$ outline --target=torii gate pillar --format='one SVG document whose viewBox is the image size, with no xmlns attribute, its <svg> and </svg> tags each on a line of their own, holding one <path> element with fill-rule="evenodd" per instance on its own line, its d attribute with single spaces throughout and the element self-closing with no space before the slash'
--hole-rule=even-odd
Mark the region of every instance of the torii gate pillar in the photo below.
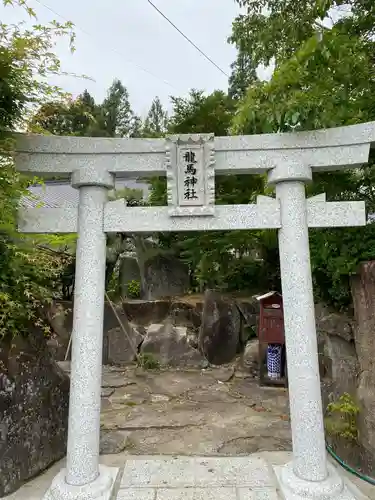
<svg viewBox="0 0 375 500">
<path fill-rule="evenodd" d="M 285 467 L 276 470 L 285 498 L 292 493 L 304 497 L 324 498 L 322 494 L 329 494 L 331 498 L 336 498 L 342 490 L 342 483 L 333 468 L 327 464 L 318 357 L 314 301 L 311 271 L 308 228 L 307 203 L 305 192 L 305 183 L 312 180 L 312 173 L 310 168 L 300 165 L 293 169 L 289 164 L 286 166 L 280 165 L 271 171 L 268 176 L 269 183 L 276 185 L 276 197 L 279 201 L 281 214 L 281 227 L 278 232 L 281 277 L 284 311 L 285 337 L 286 342 L 293 449 L 293 461 Z"/>
</svg>

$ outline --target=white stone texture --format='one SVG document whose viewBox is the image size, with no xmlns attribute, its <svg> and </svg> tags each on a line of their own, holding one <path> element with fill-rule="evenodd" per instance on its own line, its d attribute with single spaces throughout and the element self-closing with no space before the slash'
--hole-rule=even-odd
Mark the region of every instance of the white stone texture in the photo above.
<svg viewBox="0 0 375 500">
<path fill-rule="evenodd" d="M 88 484 L 80 485 L 73 485 L 67 484 L 65 479 L 67 470 L 63 469 L 60 472 L 54 479 L 49 489 L 43 498 L 43 500 L 110 500 L 114 491 L 116 479 L 120 469 L 113 467 L 108 467 L 101 465 L 99 469 L 99 476 L 93 481 Z"/>
<path fill-rule="evenodd" d="M 194 134 L 185 134 L 187 135 L 172 136 L 166 137 L 166 163 L 167 189 L 169 212 L 170 216 L 178 216 L 195 215 L 199 216 L 208 215 L 213 215 L 215 206 L 215 174 L 214 167 L 215 161 L 214 142 L 214 138 L 213 134 L 200 135 Z M 192 177 L 185 174 L 188 162 L 184 160 L 186 154 L 190 155 L 192 153 L 194 154 L 196 162 L 193 166 L 196 172 L 195 178 L 197 182 L 194 188 L 197 197 L 196 200 L 189 200 L 185 199 L 184 194 L 186 190 L 184 183 L 187 177 Z"/>
<path fill-rule="evenodd" d="M 282 227 L 279 231 L 279 244 L 284 312 L 285 338 L 286 342 L 293 449 L 294 470 L 298 477 L 311 481 L 323 481 L 327 475 L 325 443 L 319 372 L 314 303 L 312 285 L 305 191 L 303 182 L 292 181 L 276 184 L 276 195 L 281 204 L 281 217 Z"/>
<path fill-rule="evenodd" d="M 112 500 L 254 500 L 323 500 L 319 496 L 307 497 L 296 496 L 296 493 L 286 489 L 285 485 L 280 483 L 277 477 L 285 470 L 292 471 L 291 467 L 283 467 L 291 458 L 290 452 L 264 452 L 247 457 L 219 457 L 213 458 L 201 457 L 191 458 L 177 456 L 166 459 L 158 456 L 146 457 L 128 456 L 121 469 L 127 471 L 127 464 L 131 464 L 127 476 L 132 472 L 139 478 L 147 463 L 148 472 L 153 471 L 153 483 L 162 486 L 147 486 L 142 479 L 140 485 L 135 480 L 132 486 L 127 485 L 125 481 L 121 481 L 121 471 L 112 491 Z M 51 488 L 45 493 L 52 480 L 54 466 L 44 474 L 38 477 L 4 500 L 70 500 L 69 495 L 80 493 L 81 496 L 73 496 L 78 500 L 108 500 L 108 491 L 100 487 L 108 480 L 108 476 L 112 476 L 113 480 L 106 483 L 114 484 L 117 470 L 101 467 L 101 479 L 87 487 L 68 487 L 64 481 L 64 470 L 53 482 L 55 486 L 59 481 L 59 486 L 53 488 L 54 493 L 60 496 L 51 496 Z M 336 472 L 343 480 L 341 492 L 334 498 L 332 487 L 324 500 L 367 500 L 374 498 L 374 488 L 344 470 L 335 463 Z M 180 461 L 183 467 L 191 468 L 193 472 L 184 473 L 188 482 L 183 485 L 181 479 L 176 482 L 176 473 L 183 468 L 178 465 Z M 105 458 L 105 462 L 109 465 L 119 464 L 118 459 L 110 456 Z M 172 460 L 174 464 L 170 471 L 174 479 L 170 482 L 169 468 L 164 465 Z M 234 471 L 238 485 L 233 485 L 228 479 Z M 336 481 L 334 471 L 329 468 L 331 483 Z M 319 483 L 315 485 L 314 491 L 322 490 Z M 223 482 L 218 470 L 224 472 Z M 301 486 L 300 479 L 292 477 Z M 196 478 L 200 478 L 200 485 L 197 484 Z M 265 486 L 260 486 L 259 477 Z M 91 496 L 81 497 L 84 493 Z M 217 481 L 212 481 L 213 474 Z M 201 464 L 208 462 L 205 467 Z M 57 493 L 62 490 L 63 494 Z M 208 476 L 206 480 L 201 479 Z"/>
<path fill-rule="evenodd" d="M 230 489 L 241 488 L 274 488 L 274 481 L 269 465 L 261 458 L 256 456 L 246 457 L 179 457 L 161 458 L 157 457 L 148 459 L 133 459 L 126 462 L 121 482 L 120 489 L 148 488 L 171 489 L 192 488 L 205 489 L 226 488 Z"/>
<path fill-rule="evenodd" d="M 349 168 L 368 162 L 369 143 L 375 142 L 375 122 L 317 131 L 280 134 L 267 134 L 248 136 L 218 137 L 214 139 L 215 159 L 215 170 L 219 173 L 248 174 L 264 173 L 278 165 L 291 163 L 308 166 L 313 170 Z M 70 175 L 74 170 L 89 166 L 97 172 L 125 173 L 128 177 L 166 175 L 166 139 L 118 139 L 104 138 L 58 137 L 20 134 L 17 144 L 16 167 L 21 171 L 45 175 Z"/>
<path fill-rule="evenodd" d="M 87 187 L 90 186 L 97 186 L 104 187 L 111 190 L 114 186 L 114 176 L 107 171 L 96 171 L 92 165 L 88 164 L 81 168 L 73 171 L 71 179 L 71 183 L 73 188 L 79 188 L 83 186 Z"/>
<path fill-rule="evenodd" d="M 365 500 L 365 498 L 357 488 L 353 484 L 346 481 L 339 475 L 336 468 L 332 464 L 328 464 L 327 470 L 328 474 L 325 480 L 317 482 L 313 481 L 306 481 L 297 476 L 293 469 L 293 464 L 291 463 L 284 466 L 278 466 L 274 467 L 275 473 L 279 482 L 280 489 L 284 497 L 288 500 L 353 500 L 360 499 Z"/>
<path fill-rule="evenodd" d="M 116 500 L 244 500 L 297 500 L 307 499 L 316 500 L 365 500 L 366 498 L 348 479 L 344 482 L 332 465 L 329 466 L 329 476 L 325 482 L 312 483 L 303 481 L 295 476 L 291 465 L 271 467 L 269 463 L 260 456 L 253 455 L 249 457 L 177 457 L 163 458 L 159 457 L 147 458 L 129 458 L 126 463 Z M 295 486 L 295 491 L 290 490 L 281 480 L 281 475 L 288 486 L 291 480 Z"/>
<path fill-rule="evenodd" d="M 107 188 L 100 186 L 81 186 L 78 221 L 78 237 L 76 255 L 75 296 L 73 318 L 71 380 L 68 438 L 66 481 L 71 485 L 79 486 L 90 483 L 98 477 L 99 455 L 101 390 L 104 298 L 104 291 L 106 256 L 106 237 L 103 231 L 103 220 L 104 206 L 107 196 Z"/>
<path fill-rule="evenodd" d="M 123 200 L 108 202 L 105 207 L 104 227 L 105 233 L 118 232 L 188 231 L 268 229 L 275 229 L 281 227 L 279 201 L 268 197 L 258 197 L 257 204 L 241 205 L 215 206 L 215 217 L 207 216 L 206 207 L 183 207 L 183 211 L 174 210 L 173 214 L 185 215 L 180 218 L 170 216 L 170 209 L 166 207 L 127 207 Z M 366 221 L 365 206 L 364 202 L 325 202 L 312 199 L 308 200 L 307 211 L 308 226 L 312 228 L 319 227 L 345 227 L 364 226 Z M 73 233 L 77 231 L 77 207 L 51 208 L 42 208 L 24 208 L 20 210 L 19 223 L 19 231 L 26 233 Z M 198 214 L 205 216 L 200 218 Z"/>
<path fill-rule="evenodd" d="M 232 205 L 216 206 L 214 217 L 204 213 L 205 207 L 202 207 L 202 218 L 196 214 L 200 207 L 184 207 L 185 217 L 171 217 L 169 207 L 139 207 L 129 208 L 120 200 L 106 204 L 104 228 L 106 232 L 118 232 L 122 231 L 131 232 L 174 231 L 201 231 L 222 230 L 276 228 L 280 227 L 280 213 L 278 205 Z"/>
<path fill-rule="evenodd" d="M 312 199 L 309 199 L 307 205 L 307 220 L 309 228 L 340 227 L 353 227 L 366 225 L 366 217 L 365 202 L 358 201 L 356 202 L 332 202 L 316 201 Z"/>
</svg>

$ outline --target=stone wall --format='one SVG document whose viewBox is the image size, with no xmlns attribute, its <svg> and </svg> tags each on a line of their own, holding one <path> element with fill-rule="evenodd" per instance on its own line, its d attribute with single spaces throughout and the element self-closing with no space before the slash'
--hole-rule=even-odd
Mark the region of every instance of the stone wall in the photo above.
<svg viewBox="0 0 375 500">
<path fill-rule="evenodd" d="M 359 435 L 358 443 L 352 443 L 340 439 L 335 442 L 339 456 L 352 465 L 373 477 L 375 476 L 375 261 L 360 264 L 357 274 L 352 277 L 351 286 L 354 310 L 353 314 L 334 312 L 323 306 L 317 306 L 316 314 L 323 403 L 325 408 L 331 400 L 336 399 L 345 393 L 349 393 L 359 407 L 358 429 Z"/>
<path fill-rule="evenodd" d="M 3 339 L 0 344 L 0 497 L 10 494 L 21 486 L 27 480 L 37 475 L 65 455 L 66 451 L 69 393 L 69 379 L 60 369 L 49 354 L 43 334 L 38 331 L 30 330 L 29 339 L 17 338 L 7 342 Z"/>
<path fill-rule="evenodd" d="M 367 455 L 372 458 L 373 463 L 369 467 L 373 475 L 375 475 L 375 461 L 374 457 L 375 453 L 375 261 L 363 263 L 359 267 L 358 272 L 352 279 L 351 285 L 355 316 L 354 339 L 359 365 L 357 396 L 361 409 L 360 416 L 359 439 L 360 443 L 367 452 Z"/>
</svg>

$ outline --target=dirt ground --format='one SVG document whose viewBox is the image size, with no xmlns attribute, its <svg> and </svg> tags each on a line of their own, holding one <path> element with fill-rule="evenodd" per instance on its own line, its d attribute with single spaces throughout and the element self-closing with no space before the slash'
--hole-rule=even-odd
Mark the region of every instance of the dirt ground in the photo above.
<svg viewBox="0 0 375 500">
<path fill-rule="evenodd" d="M 234 373 L 232 368 L 217 368 L 202 370 L 145 371 L 132 367 L 120 370 L 104 366 L 103 372 L 101 425 L 106 454 L 113 444 L 114 452 L 127 451 L 133 455 L 244 455 L 264 451 L 291 451 L 291 437 L 288 406 L 288 397 L 285 389 L 259 387 L 258 381 L 243 374 Z"/>
</svg>

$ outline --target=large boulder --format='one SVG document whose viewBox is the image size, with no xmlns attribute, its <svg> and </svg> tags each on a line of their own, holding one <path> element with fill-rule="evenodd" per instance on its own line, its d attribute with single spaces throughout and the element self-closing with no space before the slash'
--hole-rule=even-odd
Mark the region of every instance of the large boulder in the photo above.
<svg viewBox="0 0 375 500">
<path fill-rule="evenodd" d="M 335 311 L 322 304 L 316 304 L 315 310 L 320 369 L 322 388 L 323 404 L 326 407 L 330 400 L 338 398 L 345 393 L 349 393 L 352 397 L 356 398 L 357 377 L 359 368 L 357 355 L 354 342 L 354 318 L 347 313 Z"/>
<path fill-rule="evenodd" d="M 316 325 L 318 336 L 322 333 L 332 336 L 337 336 L 348 342 L 353 342 L 354 338 L 354 318 L 345 313 L 341 313 L 334 311 L 322 304 L 316 304 L 315 309 Z"/>
<path fill-rule="evenodd" d="M 319 350 L 319 359 L 321 376 L 323 404 L 325 408 L 332 399 L 336 400 L 345 393 L 349 393 L 355 400 L 359 365 L 354 344 L 346 341 L 339 336 L 323 334 L 319 338 L 318 342 Z"/>
<path fill-rule="evenodd" d="M 69 379 L 52 359 L 46 345 L 45 339 L 42 333 L 32 331 L 29 339 L 17 338 L 8 343 L 2 342 L 0 346 L 0 491 L 0 497 L 10 494 L 21 486 L 24 482 L 37 475 L 66 454 L 69 392 Z"/>
<path fill-rule="evenodd" d="M 188 333 L 187 328 L 175 326 L 168 322 L 164 324 L 152 324 L 147 329 L 147 333 L 140 350 L 141 354 L 150 354 L 162 365 L 181 367 L 201 367 L 205 364 L 205 360 L 198 350 L 192 347 Z"/>
<path fill-rule="evenodd" d="M 197 305 L 181 299 L 172 301 L 170 307 L 168 315 L 172 322 L 176 326 L 185 326 L 189 328 L 189 329 L 198 330 L 201 325 L 201 313 L 197 307 Z"/>
<path fill-rule="evenodd" d="M 128 319 L 128 320 L 138 325 L 145 326 L 155 323 L 162 323 L 168 317 L 171 305 L 170 300 L 158 300 L 150 301 L 133 299 L 135 300 L 124 300 L 122 306 Z"/>
<path fill-rule="evenodd" d="M 73 327 L 73 303 L 68 301 L 56 301 L 48 312 L 48 320 L 53 333 L 52 339 L 48 340 L 48 345 L 53 356 L 56 361 L 64 361 L 67 353 L 67 360 L 71 360 L 71 348 L 68 352 L 68 347 Z M 103 363 L 108 364 L 109 348 L 109 333 L 120 326 L 119 319 L 125 326 L 128 322 L 127 310 L 122 305 L 112 305 L 108 302 L 105 302 L 104 307 L 103 338 Z"/>
<path fill-rule="evenodd" d="M 183 295 L 188 291 L 190 283 L 189 271 L 186 265 L 179 260 L 172 256 L 157 255 L 146 260 L 143 266 L 142 293 L 142 298 L 146 300 L 153 300 Z"/>
<path fill-rule="evenodd" d="M 258 319 L 260 310 L 259 307 L 259 302 L 255 297 L 251 297 L 247 299 L 240 299 L 236 301 L 238 309 L 239 309 L 244 319 L 246 326 L 255 328 L 257 324 Z"/>
<path fill-rule="evenodd" d="M 214 291 L 207 290 L 205 293 L 202 317 L 202 322 L 199 334 L 199 347 L 209 362 L 215 365 L 222 365 L 230 362 L 236 357 L 242 337 L 242 326 L 241 315 L 235 302 Z"/>
<path fill-rule="evenodd" d="M 138 349 L 143 340 L 142 327 L 137 327 L 128 323 L 126 324 L 125 331 L 120 327 L 112 329 L 108 332 L 108 350 L 107 363 L 115 365 L 122 365 L 135 362 Z"/>
</svg>

